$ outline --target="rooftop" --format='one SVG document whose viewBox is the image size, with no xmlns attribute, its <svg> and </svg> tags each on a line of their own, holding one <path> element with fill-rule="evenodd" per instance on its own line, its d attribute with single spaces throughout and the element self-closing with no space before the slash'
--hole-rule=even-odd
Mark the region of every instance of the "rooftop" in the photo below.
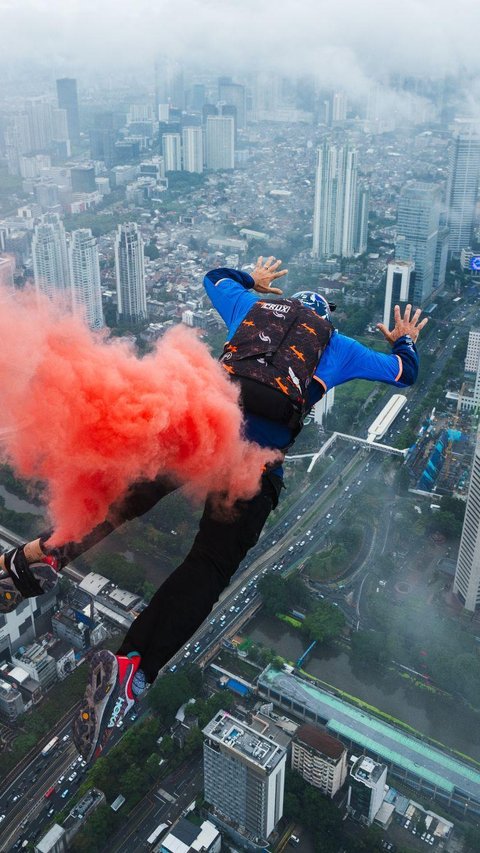
<svg viewBox="0 0 480 853">
<path fill-rule="evenodd" d="M 284 756 L 286 751 L 284 747 L 276 743 L 272 736 L 266 737 L 249 726 L 233 717 L 221 709 L 208 724 L 203 731 L 206 737 L 228 748 L 234 752 L 261 767 L 265 770 L 269 770 L 276 766 Z"/>
<path fill-rule="evenodd" d="M 474 768 L 425 742 L 390 725 L 298 677 L 267 667 L 261 675 L 258 684 L 279 692 L 291 701 L 293 713 L 297 712 L 303 715 L 305 709 L 325 720 L 328 729 L 333 733 L 348 739 L 379 756 L 388 764 L 395 764 L 449 794 L 456 790 L 467 798 L 480 802 L 480 772 Z"/>
<path fill-rule="evenodd" d="M 326 756 L 333 759 L 339 759 L 345 750 L 344 744 L 339 740 L 326 733 L 316 726 L 307 723 L 299 727 L 295 735 L 295 740 L 312 748 Z"/>
</svg>

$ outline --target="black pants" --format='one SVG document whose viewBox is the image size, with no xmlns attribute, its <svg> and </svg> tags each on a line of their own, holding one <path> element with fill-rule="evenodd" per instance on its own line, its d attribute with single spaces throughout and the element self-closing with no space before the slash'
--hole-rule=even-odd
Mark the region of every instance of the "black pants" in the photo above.
<svg viewBox="0 0 480 853">
<path fill-rule="evenodd" d="M 136 650 L 142 657 L 142 667 L 149 682 L 153 682 L 159 671 L 194 633 L 206 618 L 249 550 L 255 545 L 270 513 L 277 505 L 282 485 L 282 478 L 270 472 L 263 474 L 259 493 L 249 501 L 238 501 L 231 519 L 227 520 L 219 518 L 211 499 L 207 500 L 196 537 L 188 555 L 156 592 L 148 606 L 135 620 L 128 631 L 117 654 L 125 654 Z M 128 492 L 125 500 L 111 508 L 108 520 L 99 525 L 79 543 L 69 543 L 60 549 L 64 558 L 70 560 L 75 558 L 102 539 L 125 521 L 140 516 L 150 509 L 163 497 L 178 487 L 164 477 L 151 482 L 135 484 Z"/>
</svg>

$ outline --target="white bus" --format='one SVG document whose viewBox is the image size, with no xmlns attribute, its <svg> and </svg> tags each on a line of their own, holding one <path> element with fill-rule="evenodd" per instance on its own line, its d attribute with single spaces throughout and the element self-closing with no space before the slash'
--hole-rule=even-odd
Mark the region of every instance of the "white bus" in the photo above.
<svg viewBox="0 0 480 853">
<path fill-rule="evenodd" d="M 164 831 L 167 830 L 170 825 L 170 821 L 165 823 L 161 823 L 152 833 L 147 839 L 147 843 L 150 847 L 154 846 Z"/>
</svg>

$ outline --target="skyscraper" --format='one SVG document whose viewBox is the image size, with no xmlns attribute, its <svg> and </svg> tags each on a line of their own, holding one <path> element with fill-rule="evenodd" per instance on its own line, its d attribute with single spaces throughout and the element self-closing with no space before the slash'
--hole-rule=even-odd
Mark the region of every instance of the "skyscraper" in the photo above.
<svg viewBox="0 0 480 853">
<path fill-rule="evenodd" d="M 354 253 L 357 204 L 357 150 L 349 145 L 340 147 L 326 143 L 318 149 L 315 186 L 312 256 L 324 259 L 332 255 L 351 257 Z"/>
<path fill-rule="evenodd" d="M 62 221 L 56 214 L 50 214 L 44 217 L 43 222 L 35 227 L 32 242 L 32 254 L 35 286 L 38 292 L 43 293 L 50 297 L 60 294 L 68 295 L 70 300 L 70 288 L 69 269 L 66 234 Z"/>
<path fill-rule="evenodd" d="M 181 149 L 181 137 L 180 133 L 164 133 L 162 136 L 162 147 L 166 173 L 167 172 L 172 171 L 181 171 L 182 166 Z"/>
<path fill-rule="evenodd" d="M 357 187 L 357 195 L 355 219 L 354 248 L 355 254 L 362 254 L 367 251 L 368 230 L 369 208 L 369 191 L 368 187 Z"/>
<path fill-rule="evenodd" d="M 453 589 L 466 609 L 473 612 L 480 604 L 480 430 L 478 430 L 471 476 L 457 562 L 454 581 Z M 475 392 L 478 400 L 480 389 L 480 367 L 477 367 L 477 378 Z"/>
<path fill-rule="evenodd" d="M 30 150 L 35 151 L 45 150 L 50 147 L 53 137 L 53 112 L 51 104 L 43 98 L 40 97 L 31 99 L 26 103 L 26 113 L 28 118 L 30 141 Z"/>
<path fill-rule="evenodd" d="M 98 329 L 103 327 L 104 323 L 101 294 L 99 257 L 97 241 L 90 229 L 79 229 L 72 232 L 69 248 L 70 276 L 72 291 L 72 304 L 74 313 L 81 315 L 92 329 Z"/>
<path fill-rule="evenodd" d="M 202 173 L 204 164 L 203 143 L 203 131 L 201 127 L 185 127 L 182 132 L 183 152 L 183 169 L 188 172 L 195 173 Z"/>
<path fill-rule="evenodd" d="M 466 122 L 459 123 L 453 139 L 450 156 L 446 198 L 447 206 L 447 222 L 450 230 L 449 241 L 449 252 L 458 254 L 462 248 L 471 247 L 478 190 L 480 165 L 480 137 L 472 125 Z"/>
<path fill-rule="evenodd" d="M 335 92 L 332 97 L 332 123 L 343 122 L 346 120 L 347 114 L 347 98 L 345 92 Z"/>
<path fill-rule="evenodd" d="M 480 329 L 473 329 L 469 331 L 467 350 L 465 361 L 465 372 L 473 373 L 477 373 L 480 361 Z"/>
<path fill-rule="evenodd" d="M 220 710 L 204 729 L 204 787 L 206 800 L 220 813 L 260 839 L 266 840 L 282 816 L 285 778 L 286 748 L 280 743 L 275 734 L 263 728 L 263 733 Z M 283 734 L 276 730 L 281 739 Z"/>
<path fill-rule="evenodd" d="M 382 323 L 390 329 L 393 325 L 393 309 L 396 304 L 403 306 L 413 298 L 414 264 L 412 261 L 397 261 L 393 260 L 388 262 L 387 267 L 383 318 Z"/>
<path fill-rule="evenodd" d="M 142 323 L 147 317 L 146 301 L 146 292 L 144 266 L 144 242 L 138 227 L 134 222 L 119 226 L 115 242 L 115 254 L 118 316 L 121 321 L 132 323 Z"/>
<path fill-rule="evenodd" d="M 227 116 L 208 116 L 206 123 L 206 168 L 212 170 L 234 169 L 234 118 Z"/>
<path fill-rule="evenodd" d="M 401 261 L 413 261 L 415 265 L 415 283 L 413 297 L 417 305 L 422 305 L 429 299 L 434 287 L 434 275 L 440 212 L 440 189 L 437 185 L 416 181 L 410 181 L 401 189 L 397 221 L 397 236 L 395 244 L 395 259 Z"/>
<path fill-rule="evenodd" d="M 343 785 L 347 775 L 347 750 L 342 742 L 323 731 L 318 727 L 305 722 L 297 730 L 292 742 L 291 767 L 297 772 L 310 784 L 320 789 L 324 794 L 333 798 L 337 792 Z"/>
<path fill-rule="evenodd" d="M 79 112 L 78 107 L 77 84 L 76 79 L 70 78 L 61 78 L 56 81 L 58 106 L 62 109 L 65 109 L 67 113 L 67 121 L 70 140 L 76 142 L 79 140 Z"/>
<path fill-rule="evenodd" d="M 219 101 L 236 108 L 236 114 L 237 128 L 242 130 L 246 128 L 246 90 L 244 85 L 234 83 L 227 78 L 219 78 Z"/>
<path fill-rule="evenodd" d="M 352 757 L 353 764 L 350 770 L 347 809 L 360 822 L 370 826 L 384 801 L 387 772 L 387 766 L 376 762 L 368 756 L 363 755 L 359 758 Z"/>
</svg>

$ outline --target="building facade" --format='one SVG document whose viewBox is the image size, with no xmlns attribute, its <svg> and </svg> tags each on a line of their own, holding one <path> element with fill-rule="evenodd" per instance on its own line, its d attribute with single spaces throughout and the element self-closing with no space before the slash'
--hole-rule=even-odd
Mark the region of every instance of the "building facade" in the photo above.
<svg viewBox="0 0 480 853">
<path fill-rule="evenodd" d="M 349 145 L 337 146 L 326 143 L 318 149 L 315 184 L 312 254 L 315 258 L 327 258 L 331 256 L 350 257 L 354 255 L 355 247 L 355 229 L 358 217 L 357 204 L 357 167 L 358 157 L 356 149 Z"/>
<path fill-rule="evenodd" d="M 399 261 L 393 260 L 388 262 L 387 266 L 383 318 L 383 323 L 387 328 L 391 328 L 393 324 L 393 312 L 395 304 L 404 305 L 413 299 L 414 265 L 413 261 Z"/>
<path fill-rule="evenodd" d="M 398 206 L 397 233 L 395 245 L 395 261 L 413 261 L 415 266 L 415 280 L 413 296 L 417 305 L 424 305 L 429 299 L 436 284 L 434 277 L 440 214 L 440 188 L 436 185 L 418 181 L 409 181 L 402 189 Z"/>
<path fill-rule="evenodd" d="M 115 244 L 115 255 L 117 298 L 117 308 L 119 319 L 126 322 L 140 323 L 146 320 L 147 315 L 144 261 L 144 242 L 138 227 L 134 222 L 118 226 Z"/>
<path fill-rule="evenodd" d="M 480 430 L 477 434 L 477 439 L 462 531 L 454 580 L 453 589 L 466 609 L 473 612 L 480 604 Z M 477 370 L 476 392 L 480 396 L 480 366 Z"/>
<path fill-rule="evenodd" d="M 306 723 L 298 728 L 292 742 L 291 765 L 292 769 L 299 773 L 308 783 L 320 789 L 325 795 L 333 797 L 344 784 L 347 774 L 347 751 L 342 742 L 324 732 L 320 728 Z"/>
<path fill-rule="evenodd" d="M 66 111 L 69 139 L 74 142 L 78 142 L 80 134 L 79 125 L 79 111 L 78 106 L 77 83 L 76 79 L 72 78 L 60 78 L 56 82 L 58 106 Z"/>
<path fill-rule="evenodd" d="M 97 239 L 93 236 L 90 229 L 79 229 L 72 232 L 69 248 L 70 282 L 71 280 L 73 311 L 84 319 L 91 329 L 99 329 L 103 327 L 104 323 L 102 304 L 99 259 Z"/>
<path fill-rule="evenodd" d="M 206 168 L 214 171 L 232 169 L 234 168 L 234 119 L 230 116 L 208 116 L 206 123 L 206 134 L 205 138 L 206 148 Z"/>
<path fill-rule="evenodd" d="M 480 329 L 472 329 L 469 333 L 467 349 L 465 361 L 465 372 L 477 373 L 480 360 Z"/>
<path fill-rule="evenodd" d="M 67 296 L 70 300 L 70 282 L 66 232 L 62 223 L 57 214 L 49 214 L 44 217 L 43 222 L 35 227 L 32 242 L 32 255 L 35 285 L 37 292 L 45 294 L 50 298 L 60 295 Z"/>
<path fill-rule="evenodd" d="M 447 220 L 450 232 L 449 237 L 449 249 L 451 253 L 458 254 L 461 250 L 471 246 L 472 240 L 479 181 L 480 159 L 480 137 L 474 127 L 467 122 L 457 122 L 457 128 L 451 146 L 446 198 L 447 204 Z"/>
<path fill-rule="evenodd" d="M 352 765 L 350 770 L 347 803 L 347 808 L 350 814 L 357 820 L 369 826 L 372 824 L 384 800 L 387 774 L 387 766 L 376 761 L 365 755 L 358 758 L 351 758 Z"/>
<path fill-rule="evenodd" d="M 219 711 L 204 730 L 204 782 L 205 798 L 216 810 L 255 838 L 266 840 L 282 816 L 284 791 L 286 756 L 286 748 L 223 711 Z"/>
<path fill-rule="evenodd" d="M 179 133 L 165 133 L 162 137 L 162 146 L 165 168 L 165 172 L 174 171 L 181 171 L 182 167 L 181 146 L 181 137 Z"/>
<path fill-rule="evenodd" d="M 203 131 L 201 127 L 184 127 L 182 132 L 183 154 L 183 170 L 188 172 L 202 174 L 204 167 L 204 156 Z"/>
</svg>

